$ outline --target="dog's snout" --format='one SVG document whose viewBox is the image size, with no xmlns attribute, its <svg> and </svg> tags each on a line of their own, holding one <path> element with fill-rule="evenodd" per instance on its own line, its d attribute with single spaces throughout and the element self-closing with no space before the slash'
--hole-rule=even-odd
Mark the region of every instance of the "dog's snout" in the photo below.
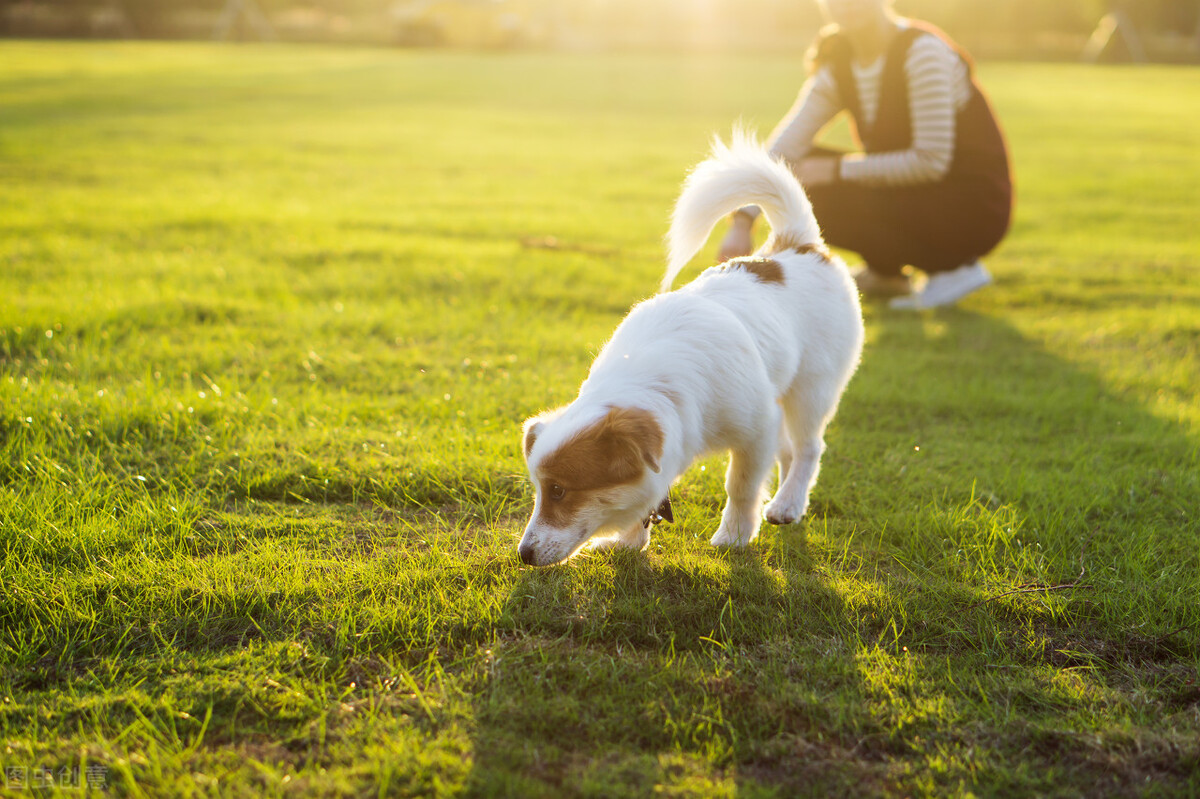
<svg viewBox="0 0 1200 799">
<path fill-rule="evenodd" d="M 528 543 L 521 543 L 518 548 L 518 553 L 522 562 L 527 565 L 536 565 L 536 556 L 534 547 Z"/>
</svg>

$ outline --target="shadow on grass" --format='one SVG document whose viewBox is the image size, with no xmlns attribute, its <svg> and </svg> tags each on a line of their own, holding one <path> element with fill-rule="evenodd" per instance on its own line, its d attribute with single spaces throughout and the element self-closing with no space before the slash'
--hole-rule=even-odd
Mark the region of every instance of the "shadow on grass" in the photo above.
<svg viewBox="0 0 1200 799">
<path fill-rule="evenodd" d="M 856 483 L 887 487 L 892 528 L 879 538 L 917 560 L 948 560 L 945 545 L 956 545 L 955 556 L 969 568 L 946 567 L 942 574 L 970 588 L 962 578 L 1010 579 L 1040 584 L 1079 584 L 1097 592 L 1088 603 L 1112 621 L 1133 611 L 1159 633 L 1197 623 L 1194 601 L 1200 584 L 1169 565 L 1200 571 L 1193 514 L 1200 503 L 1200 442 L 1186 426 L 1153 413 L 1133 390 L 1116 391 L 1095 373 L 1049 353 L 1003 320 L 951 309 L 924 317 L 882 314 L 876 340 L 837 420 L 844 442 L 860 465 Z M 1143 360 L 1150 381 L 1156 363 L 1171 357 L 1170 351 L 1148 352 L 1130 344 L 1119 357 Z M 995 584 L 974 586 L 974 601 L 990 601 Z M 983 535 L 984 541 L 969 542 L 955 535 L 955 527 Z"/>
<path fill-rule="evenodd" d="M 1200 504 L 1194 433 L 1149 411 L 1138 397 L 1111 390 L 1100 376 L 1051 354 L 1003 321 L 958 310 L 922 316 L 881 315 L 872 320 L 873 342 L 835 422 L 812 516 L 803 526 L 765 531 L 763 541 L 745 551 L 664 558 L 653 553 L 590 555 L 566 567 L 523 573 L 507 598 L 485 685 L 475 697 L 475 760 L 471 785 L 476 793 L 642 795 L 656 787 L 740 795 L 874 793 L 940 785 L 943 789 L 1128 791 L 1148 779 L 1185 786 L 1200 751 L 1191 739 L 1197 726 L 1161 731 L 1156 719 L 1200 708 L 1188 687 L 1197 676 L 1197 550 L 1191 515 Z"/>
<path fill-rule="evenodd" d="M 804 679 L 805 664 L 778 657 L 792 646 L 792 635 L 804 635 L 816 648 L 843 649 L 837 633 L 847 625 L 839 595 L 809 573 L 811 562 L 803 536 L 790 534 L 788 544 L 773 546 L 765 558 L 761 549 L 705 553 L 706 562 L 683 567 L 644 553 L 595 554 L 572 566 L 523 572 L 504 608 L 505 629 L 491 650 L 486 688 L 475 697 L 478 729 L 472 787 L 476 793 L 642 795 L 652 785 L 669 783 L 695 790 L 714 789 L 734 779 L 739 767 L 771 769 L 777 752 L 747 759 L 741 742 L 799 735 L 828 726 L 830 718 L 812 684 L 793 691 Z M 853 671 L 842 669 L 820 679 L 825 690 L 857 691 Z M 848 751 L 854 744 L 843 740 L 828 747 Z M 796 613 L 805 613 L 808 622 L 798 629 Z"/>
</svg>

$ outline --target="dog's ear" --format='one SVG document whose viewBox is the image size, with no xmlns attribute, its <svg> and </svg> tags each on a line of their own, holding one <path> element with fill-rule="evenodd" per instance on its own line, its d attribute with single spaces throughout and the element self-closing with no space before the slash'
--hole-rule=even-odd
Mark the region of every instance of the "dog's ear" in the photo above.
<svg viewBox="0 0 1200 799">
<path fill-rule="evenodd" d="M 525 458 L 528 459 L 537 437 L 544 427 L 544 423 L 540 417 L 533 417 L 525 421 L 523 428 L 523 449 Z"/>
<path fill-rule="evenodd" d="M 561 414 L 563 409 L 558 409 L 548 411 L 528 419 L 523 424 L 523 452 L 527 460 L 537 438 L 544 428 L 546 424 Z"/>
<path fill-rule="evenodd" d="M 650 412 L 640 408 L 612 407 L 602 423 L 605 433 L 615 445 L 613 448 L 614 460 L 623 458 L 640 462 L 636 464 L 639 468 L 642 462 L 657 474 L 661 469 L 660 463 L 663 452 L 664 438 L 663 431 L 656 418 Z M 636 465 L 626 462 L 628 468 Z"/>
</svg>

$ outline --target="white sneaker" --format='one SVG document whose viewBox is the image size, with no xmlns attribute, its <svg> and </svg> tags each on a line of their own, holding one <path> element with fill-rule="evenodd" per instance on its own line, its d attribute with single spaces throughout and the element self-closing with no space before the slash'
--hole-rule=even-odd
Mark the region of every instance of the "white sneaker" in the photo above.
<svg viewBox="0 0 1200 799">
<path fill-rule="evenodd" d="M 979 260 L 950 271 L 936 273 L 930 276 L 924 286 L 918 291 L 908 296 L 897 297 L 888 302 L 891 308 L 905 310 L 919 310 L 951 305 L 970 294 L 988 285 L 993 281 L 991 276 Z"/>
</svg>

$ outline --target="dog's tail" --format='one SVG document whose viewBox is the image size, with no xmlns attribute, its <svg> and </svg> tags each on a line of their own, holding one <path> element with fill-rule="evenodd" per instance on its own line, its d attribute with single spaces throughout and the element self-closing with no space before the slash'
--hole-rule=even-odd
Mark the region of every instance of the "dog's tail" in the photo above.
<svg viewBox="0 0 1200 799">
<path fill-rule="evenodd" d="M 821 243 L 821 234 L 809 201 L 798 181 L 786 164 L 763 149 L 749 133 L 735 128 L 731 145 L 727 146 L 718 138 L 714 138 L 711 157 L 697 166 L 686 179 L 675 207 L 668 236 L 668 265 L 661 286 L 661 291 L 669 291 L 675 277 L 703 245 L 716 222 L 726 215 L 744 206 L 756 204 L 761 208 L 777 241 L 786 241 L 791 246 L 815 245 Z"/>
</svg>

